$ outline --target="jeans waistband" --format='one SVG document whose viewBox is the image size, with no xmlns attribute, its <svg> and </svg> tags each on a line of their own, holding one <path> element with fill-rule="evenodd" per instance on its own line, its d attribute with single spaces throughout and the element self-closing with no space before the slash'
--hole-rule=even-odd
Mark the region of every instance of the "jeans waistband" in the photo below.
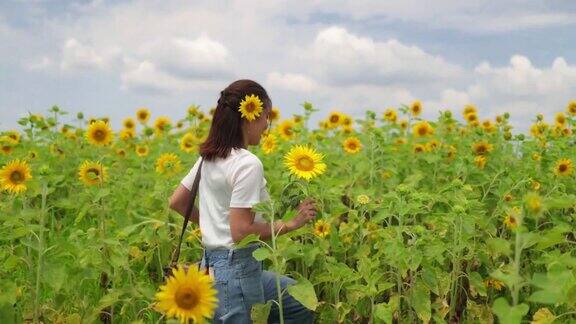
<svg viewBox="0 0 576 324">
<path fill-rule="evenodd" d="M 241 258 L 252 257 L 252 252 L 261 247 L 261 243 L 254 243 L 242 248 L 224 249 L 204 250 L 204 254 L 206 258 L 213 259 L 232 259 L 232 258 L 236 259 Z"/>
</svg>

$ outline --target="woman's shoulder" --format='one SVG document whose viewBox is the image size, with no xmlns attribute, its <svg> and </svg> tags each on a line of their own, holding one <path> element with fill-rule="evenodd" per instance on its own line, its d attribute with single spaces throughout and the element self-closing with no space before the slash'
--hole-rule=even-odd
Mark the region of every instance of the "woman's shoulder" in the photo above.
<svg viewBox="0 0 576 324">
<path fill-rule="evenodd" d="M 257 155 L 248 150 L 243 148 L 238 148 L 240 149 L 236 149 L 236 153 L 237 162 L 238 162 L 245 165 L 257 165 L 261 167 L 263 167 L 263 165 L 261 161 Z"/>
</svg>

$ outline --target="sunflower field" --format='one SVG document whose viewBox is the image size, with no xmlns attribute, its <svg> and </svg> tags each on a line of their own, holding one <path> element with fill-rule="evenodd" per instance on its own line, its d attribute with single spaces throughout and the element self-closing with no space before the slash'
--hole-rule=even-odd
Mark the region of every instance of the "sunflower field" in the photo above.
<svg viewBox="0 0 576 324">
<path fill-rule="evenodd" d="M 576 323 L 576 101 L 571 101 L 550 120 L 535 115 L 529 134 L 513 133 L 508 113 L 481 120 L 476 107 L 469 105 L 456 112 L 441 111 L 433 121 L 422 118 L 423 106 L 419 101 L 399 107 L 367 112 L 359 119 L 334 110 L 317 125 L 310 125 L 312 115 L 319 112 L 309 103 L 302 104 L 301 114 L 281 117 L 280 110 L 273 108 L 272 130 L 263 137 L 260 146 L 249 148 L 262 159 L 271 200 L 256 207 L 270 219 L 289 219 L 302 199 L 313 196 L 319 208 L 316 222 L 279 237 L 253 254 L 269 268 L 297 279 L 297 284 L 287 291 L 316 313 L 316 323 Z M 107 117 L 71 116 L 55 105 L 45 115 L 33 114 L 19 120 L 20 130 L 0 131 L 0 323 L 163 323 L 187 309 L 191 319 L 208 318 L 214 296 L 210 289 L 189 289 L 187 300 L 176 300 L 176 310 L 159 302 L 171 288 L 164 286 L 162 272 L 177 241 L 183 217 L 168 207 L 168 199 L 198 157 L 198 145 L 207 137 L 213 110 L 204 112 L 197 106 L 190 106 L 181 120 L 173 121 L 165 116 L 154 116 L 144 107 L 123 121 L 123 129 L 114 132 Z M 200 232 L 195 224 L 188 228 L 181 260 L 192 262 L 201 258 Z M 177 279 L 210 286 L 210 281 L 179 269 Z M 266 304 L 254 309 L 255 322 L 262 322 L 257 311 L 266 312 Z"/>
</svg>

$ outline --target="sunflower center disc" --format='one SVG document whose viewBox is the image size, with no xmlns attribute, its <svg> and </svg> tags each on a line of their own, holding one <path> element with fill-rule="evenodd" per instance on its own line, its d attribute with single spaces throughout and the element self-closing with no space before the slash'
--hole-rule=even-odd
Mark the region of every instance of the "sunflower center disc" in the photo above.
<svg viewBox="0 0 576 324">
<path fill-rule="evenodd" d="M 249 112 L 253 112 L 255 109 L 255 105 L 254 103 L 250 103 L 246 106 L 246 110 Z"/>
<path fill-rule="evenodd" d="M 94 138 L 99 141 L 100 141 L 104 140 L 105 136 L 104 132 L 101 130 L 96 130 L 94 133 Z"/>
<path fill-rule="evenodd" d="M 559 171 L 561 172 L 565 172 L 567 169 L 567 165 L 563 164 L 562 163 L 559 167 Z"/>
<path fill-rule="evenodd" d="M 176 292 L 175 297 L 175 301 L 177 305 L 181 308 L 188 310 L 189 310 L 195 307 L 198 303 L 198 297 L 195 291 L 194 291 L 189 287 L 180 287 Z"/>
<path fill-rule="evenodd" d="M 313 170 L 314 166 L 314 162 L 308 157 L 302 157 L 298 159 L 298 169 L 305 171 L 309 171 Z"/>
<path fill-rule="evenodd" d="M 12 172 L 10 176 L 10 180 L 15 183 L 19 183 L 22 182 L 23 178 L 23 175 L 18 171 L 14 171 L 16 172 Z"/>
<path fill-rule="evenodd" d="M 91 175 L 93 179 L 97 179 L 98 178 L 100 173 L 98 169 L 93 168 L 89 168 L 91 169 L 88 169 L 87 173 Z"/>
</svg>

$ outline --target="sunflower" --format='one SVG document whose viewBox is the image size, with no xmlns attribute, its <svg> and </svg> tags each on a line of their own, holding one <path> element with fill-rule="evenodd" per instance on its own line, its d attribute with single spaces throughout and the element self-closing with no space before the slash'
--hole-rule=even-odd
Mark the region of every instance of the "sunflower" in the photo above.
<svg viewBox="0 0 576 324">
<path fill-rule="evenodd" d="M 486 157 L 482 155 L 479 155 L 474 158 L 474 162 L 479 169 L 483 169 L 485 166 L 487 161 Z"/>
<path fill-rule="evenodd" d="M 423 137 L 425 136 L 434 134 L 434 128 L 426 121 L 422 121 L 415 124 L 412 129 L 413 131 L 413 135 L 417 137 Z"/>
<path fill-rule="evenodd" d="M 407 142 L 406 138 L 402 137 L 399 137 L 395 139 L 394 142 L 395 145 L 402 145 L 407 143 Z"/>
<path fill-rule="evenodd" d="M 246 95 L 244 99 L 240 103 L 239 110 L 237 111 L 241 112 L 241 118 L 245 118 L 249 121 L 253 121 L 260 115 L 263 110 L 263 104 L 259 97 L 255 95 Z"/>
<path fill-rule="evenodd" d="M 343 118 L 344 117 L 342 113 L 334 111 L 330 113 L 327 120 L 328 126 L 330 128 L 335 128 L 342 124 Z"/>
<path fill-rule="evenodd" d="M 127 141 L 136 137 L 136 133 L 134 129 L 135 128 L 126 128 L 121 130 L 119 136 L 121 140 L 126 141 Z"/>
<path fill-rule="evenodd" d="M 263 150 L 265 154 L 270 154 L 274 152 L 277 146 L 277 143 L 275 135 L 271 134 L 269 134 L 265 136 L 264 137 L 261 144 L 262 150 Z"/>
<path fill-rule="evenodd" d="M 342 132 L 346 134 L 352 134 L 354 132 L 354 128 L 351 126 L 343 126 L 342 128 Z"/>
<path fill-rule="evenodd" d="M 28 158 L 29 160 L 36 159 L 38 157 L 38 153 L 36 151 L 32 150 L 28 152 Z"/>
<path fill-rule="evenodd" d="M 192 116 L 196 116 L 199 112 L 199 106 L 195 105 L 190 105 L 187 110 L 188 114 Z"/>
<path fill-rule="evenodd" d="M 555 322 L 557 321 L 555 321 L 559 316 L 558 317 L 547 308 L 539 308 L 533 315 L 532 319 L 531 324 L 551 324 Z"/>
<path fill-rule="evenodd" d="M 6 143 L 2 143 L 1 145 L 0 143 L 2 153 L 5 155 L 10 155 L 13 150 L 13 146 L 10 145 Z"/>
<path fill-rule="evenodd" d="M 481 142 L 474 143 L 472 146 L 472 148 L 475 154 L 478 155 L 484 155 L 490 153 L 493 149 L 493 145 L 485 141 L 479 141 Z"/>
<path fill-rule="evenodd" d="M 318 220 L 314 225 L 314 234 L 319 237 L 321 238 L 325 238 L 330 232 L 330 226 L 326 221 L 322 220 Z"/>
<path fill-rule="evenodd" d="M 94 145 L 100 146 L 104 146 L 110 144 L 113 138 L 113 134 L 112 130 L 108 124 L 100 120 L 98 120 L 93 123 L 89 125 L 88 129 L 85 135 L 89 142 Z"/>
<path fill-rule="evenodd" d="M 556 162 L 556 163 L 554 167 L 554 173 L 558 176 L 567 176 L 571 175 L 573 171 L 572 160 L 570 159 L 561 159 Z"/>
<path fill-rule="evenodd" d="M 196 151 L 197 148 L 195 144 L 196 138 L 193 134 L 189 133 L 187 133 L 181 138 L 180 143 L 180 149 L 186 153 L 190 153 Z"/>
<path fill-rule="evenodd" d="M 561 126 L 565 125 L 567 120 L 566 115 L 562 112 L 557 112 L 555 116 L 555 121 L 557 125 L 561 125 Z"/>
<path fill-rule="evenodd" d="M 482 127 L 487 133 L 491 133 L 495 131 L 496 129 L 494 125 L 493 125 L 491 120 L 487 119 L 482 122 Z"/>
<path fill-rule="evenodd" d="M 532 156 L 532 160 L 536 161 L 540 161 L 541 159 L 541 155 L 538 153 L 533 153 Z"/>
<path fill-rule="evenodd" d="M 449 159 L 453 159 L 455 157 L 457 152 L 457 148 L 455 146 L 451 145 L 448 148 L 447 156 Z"/>
<path fill-rule="evenodd" d="M 511 202 L 509 201 L 513 200 L 514 197 L 509 193 L 508 193 L 503 196 L 503 200 L 506 202 Z"/>
<path fill-rule="evenodd" d="M 156 171 L 161 174 L 169 175 L 173 175 L 178 173 L 181 169 L 181 163 L 179 158 L 173 153 L 163 153 L 156 161 Z"/>
<path fill-rule="evenodd" d="M 346 114 L 343 114 L 342 121 L 341 125 L 344 127 L 351 127 L 353 123 L 353 120 L 351 116 Z"/>
<path fill-rule="evenodd" d="M 294 136 L 294 132 L 295 122 L 289 119 L 287 119 L 278 125 L 278 131 L 281 137 L 285 140 L 291 140 Z"/>
<path fill-rule="evenodd" d="M 514 214 L 508 213 L 510 214 L 507 214 L 503 222 L 503 223 L 507 228 L 511 230 L 515 229 L 518 225 L 518 222 Z"/>
<path fill-rule="evenodd" d="M 478 115 L 475 113 L 469 113 L 465 115 L 464 118 L 468 123 L 473 125 L 474 124 L 478 122 Z"/>
<path fill-rule="evenodd" d="M 538 137 L 543 135 L 548 128 L 548 126 L 546 123 L 539 121 L 531 126 L 530 131 L 533 137 Z"/>
<path fill-rule="evenodd" d="M 321 174 L 326 170 L 326 164 L 322 162 L 323 155 L 318 153 L 312 148 L 301 145 L 295 145 L 285 156 L 285 164 L 293 174 L 308 181 Z"/>
<path fill-rule="evenodd" d="M 399 125 L 401 128 L 402 129 L 407 129 L 408 127 L 408 120 L 404 119 L 400 121 Z"/>
<path fill-rule="evenodd" d="M 156 135 L 161 135 L 169 130 L 169 129 L 171 125 L 171 121 L 168 117 L 164 116 L 160 116 L 155 120 L 154 124 L 154 128 Z"/>
<path fill-rule="evenodd" d="M 6 138 L 10 144 L 15 145 L 19 143 L 20 141 L 20 137 L 21 137 L 19 132 L 15 130 L 13 130 L 5 133 Z"/>
<path fill-rule="evenodd" d="M 212 317 L 218 304 L 217 291 L 214 287 L 214 279 L 210 276 L 201 272 L 195 267 L 189 267 L 186 271 L 182 266 L 178 266 L 167 280 L 166 284 L 160 286 L 159 290 L 155 295 L 155 308 L 169 317 L 179 318 L 182 323 L 187 323 L 191 320 L 195 323 L 201 323 Z"/>
<path fill-rule="evenodd" d="M 27 162 L 23 160 L 16 159 L 7 163 L 0 171 L 0 183 L 3 189 L 10 192 L 17 194 L 26 191 L 27 189 L 25 182 L 32 178 L 31 172 Z"/>
<path fill-rule="evenodd" d="M 475 106 L 470 104 L 468 106 L 467 104 L 464 108 L 462 115 L 465 117 L 469 114 L 474 113 L 472 114 L 477 114 L 477 110 Z"/>
<path fill-rule="evenodd" d="M 381 172 L 381 177 L 384 179 L 390 179 L 388 178 L 392 177 L 392 173 L 390 171 L 386 170 Z"/>
<path fill-rule="evenodd" d="M 270 120 L 273 122 L 279 120 L 280 116 L 280 112 L 278 108 L 277 107 L 273 107 L 270 112 Z"/>
<path fill-rule="evenodd" d="M 149 110 L 146 108 L 141 108 L 137 110 L 136 115 L 137 119 L 141 124 L 145 124 L 149 119 L 151 114 Z"/>
<path fill-rule="evenodd" d="M 137 145 L 135 150 L 138 156 L 143 157 L 148 155 L 149 151 L 148 147 L 145 145 Z"/>
<path fill-rule="evenodd" d="M 439 148 L 441 144 L 438 140 L 434 139 L 432 139 L 432 140 L 425 144 L 428 151 L 433 151 Z"/>
<path fill-rule="evenodd" d="M 504 288 L 504 284 L 503 282 L 496 279 L 488 278 L 484 280 L 484 284 L 487 288 L 491 287 L 498 291 L 502 290 L 503 286 Z"/>
<path fill-rule="evenodd" d="M 422 105 L 420 101 L 417 100 L 413 102 L 410 107 L 410 113 L 414 116 L 418 116 L 421 114 L 422 110 Z"/>
<path fill-rule="evenodd" d="M 413 152 L 416 153 L 421 153 L 426 151 L 426 147 L 422 144 L 414 144 L 413 148 Z"/>
<path fill-rule="evenodd" d="M 348 153 L 350 154 L 354 154 L 358 153 L 361 149 L 362 145 L 358 138 L 354 137 L 348 137 L 348 138 L 344 140 L 343 145 L 344 150 Z"/>
<path fill-rule="evenodd" d="M 122 148 L 120 148 L 116 150 L 116 154 L 120 156 L 121 157 L 126 157 L 126 150 Z"/>
<path fill-rule="evenodd" d="M 531 180 L 531 183 L 530 184 L 532 189 L 536 191 L 538 191 L 541 187 L 541 186 L 540 182 L 539 182 L 535 180 Z"/>
<path fill-rule="evenodd" d="M 573 101 L 570 101 L 566 109 L 567 112 L 571 115 L 576 116 L 576 100 L 571 100 Z"/>
<path fill-rule="evenodd" d="M 91 161 L 85 160 L 79 168 L 78 174 L 79 180 L 81 180 L 85 185 L 90 186 L 101 184 L 106 181 L 107 177 L 107 168 L 103 166 L 100 162 L 96 161 Z"/>
<path fill-rule="evenodd" d="M 397 114 L 396 110 L 392 108 L 388 108 L 384 113 L 383 117 L 384 119 L 393 123 L 395 123 L 397 119 Z"/>
<path fill-rule="evenodd" d="M 357 203 L 361 205 L 365 205 L 369 203 L 370 201 L 370 197 L 364 194 L 362 194 L 357 196 Z"/>
<path fill-rule="evenodd" d="M 534 214 L 538 214 L 543 211 L 544 207 L 543 204 L 542 199 L 538 193 L 533 192 L 529 192 L 525 197 L 524 203 L 525 201 L 526 210 L 527 210 Z"/>
<path fill-rule="evenodd" d="M 130 117 L 123 119 L 123 126 L 127 129 L 134 129 L 136 126 L 134 119 Z"/>
</svg>

